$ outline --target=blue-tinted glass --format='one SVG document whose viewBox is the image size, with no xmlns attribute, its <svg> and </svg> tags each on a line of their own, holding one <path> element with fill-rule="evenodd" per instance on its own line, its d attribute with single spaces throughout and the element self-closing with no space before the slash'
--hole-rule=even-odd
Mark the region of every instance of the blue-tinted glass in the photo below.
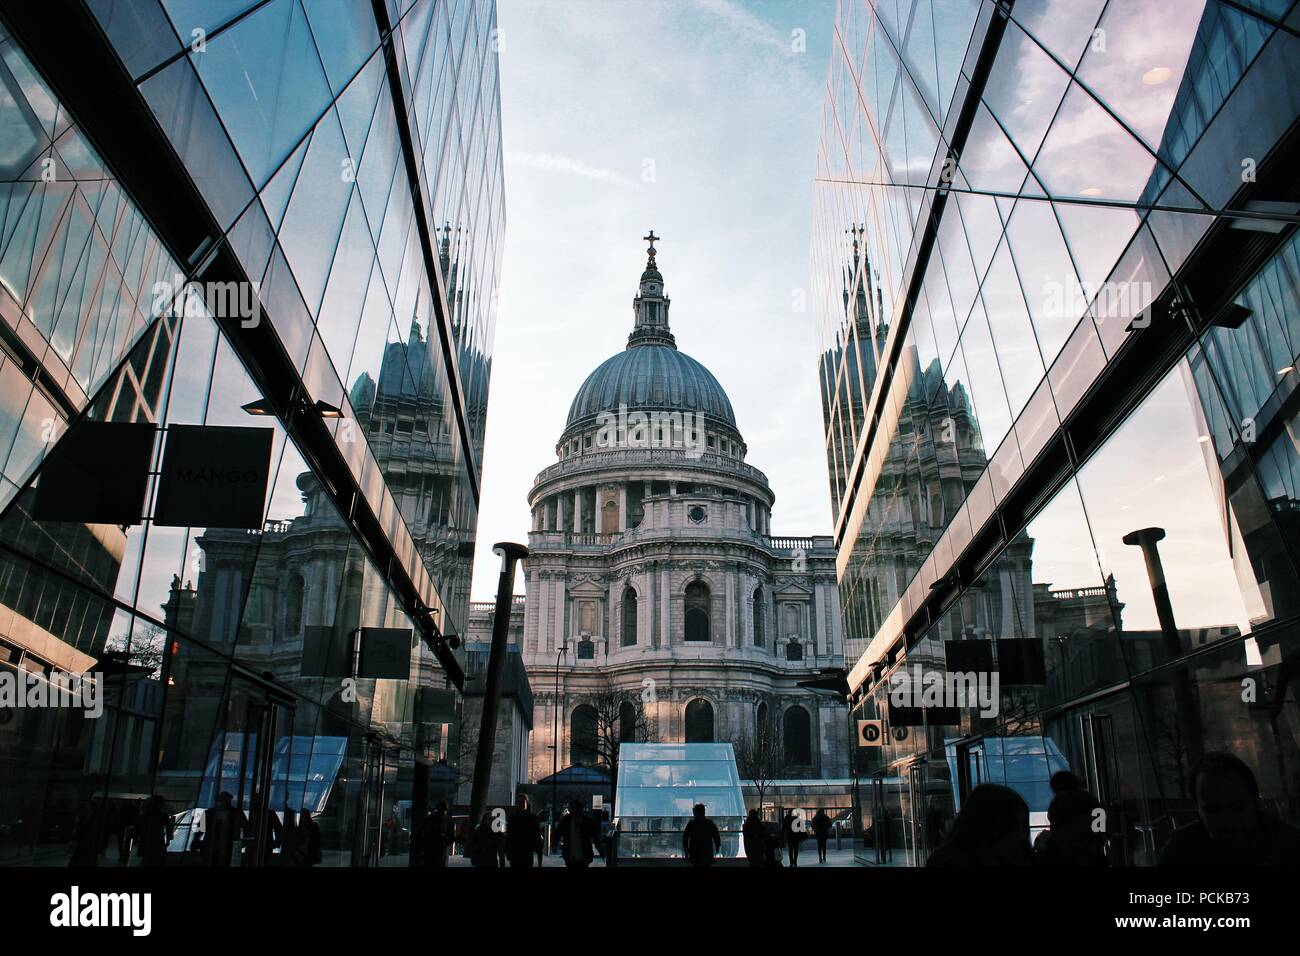
<svg viewBox="0 0 1300 956">
<path fill-rule="evenodd" d="M 372 4 L 366 0 L 303 0 L 310 24 L 312 33 L 332 89 L 337 94 L 346 86 L 361 65 L 378 47 L 378 37 Z"/>
<path fill-rule="evenodd" d="M 260 187 L 321 114 L 331 97 L 305 16 L 296 0 L 274 0 L 208 41 L 206 51 L 190 56 L 255 184 Z"/>
<path fill-rule="evenodd" d="M 227 228 L 252 198 L 253 191 L 245 173 L 188 60 L 181 58 L 140 85 L 140 89 L 155 115 L 220 224 Z"/>
<path fill-rule="evenodd" d="M 1012 23 L 1007 29 L 984 91 L 984 101 L 1009 134 L 1023 156 L 1033 159 L 1069 83 L 1069 77 L 1038 45 Z"/>
<path fill-rule="evenodd" d="M 346 163 L 348 158 L 340 129 L 331 111 L 314 131 L 279 233 L 279 239 L 309 309 L 313 315 L 317 313 L 353 187 Z"/>
</svg>

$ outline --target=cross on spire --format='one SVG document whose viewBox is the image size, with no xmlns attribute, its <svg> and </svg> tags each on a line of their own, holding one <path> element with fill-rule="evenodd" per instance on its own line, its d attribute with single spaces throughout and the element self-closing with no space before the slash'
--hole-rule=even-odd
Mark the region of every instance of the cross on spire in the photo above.
<svg viewBox="0 0 1300 956">
<path fill-rule="evenodd" d="M 653 257 L 655 254 L 654 242 L 662 238 L 662 237 L 655 235 L 653 229 L 650 229 L 648 235 L 642 238 L 650 243 L 649 249 L 647 250 L 649 255 Z"/>
</svg>

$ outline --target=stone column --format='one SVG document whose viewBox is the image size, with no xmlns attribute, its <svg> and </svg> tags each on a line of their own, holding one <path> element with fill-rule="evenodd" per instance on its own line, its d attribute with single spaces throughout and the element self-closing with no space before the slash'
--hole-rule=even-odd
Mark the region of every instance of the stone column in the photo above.
<svg viewBox="0 0 1300 956">
<path fill-rule="evenodd" d="M 734 626 L 735 604 L 734 596 L 736 575 L 734 571 L 724 570 L 725 578 L 725 596 L 724 625 L 722 629 L 722 646 L 735 646 Z"/>
<path fill-rule="evenodd" d="M 824 629 L 825 614 L 824 593 L 824 585 L 815 583 L 814 579 L 813 591 L 814 597 L 814 610 L 815 608 L 812 636 L 814 643 L 814 652 L 817 656 L 823 653 L 823 643 L 821 636 Z"/>
<path fill-rule="evenodd" d="M 670 612 L 671 600 L 670 577 L 667 563 L 665 563 L 660 575 L 660 641 L 658 647 L 668 647 L 672 645 Z"/>
<path fill-rule="evenodd" d="M 537 578 L 538 587 L 536 591 L 538 604 L 537 631 L 538 651 L 544 653 L 553 653 L 555 649 L 552 645 L 550 638 L 551 632 L 549 616 L 549 584 L 544 575 L 538 573 Z"/>
<path fill-rule="evenodd" d="M 583 497 L 583 490 L 580 486 L 573 491 L 573 529 L 575 534 L 580 534 L 582 531 Z"/>
</svg>

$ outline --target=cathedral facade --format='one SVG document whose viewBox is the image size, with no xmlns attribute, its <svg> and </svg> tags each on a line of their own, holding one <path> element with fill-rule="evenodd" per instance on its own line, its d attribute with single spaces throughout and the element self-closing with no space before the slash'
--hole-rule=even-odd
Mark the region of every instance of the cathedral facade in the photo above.
<svg viewBox="0 0 1300 956">
<path fill-rule="evenodd" d="M 804 686 L 844 667 L 844 651 L 833 542 L 830 537 L 774 537 L 769 526 L 775 496 L 764 474 L 746 461 L 747 448 L 727 394 L 707 368 L 678 349 L 668 321 L 669 305 L 650 233 L 648 257 L 634 304 L 634 324 L 625 349 L 602 363 L 579 388 L 556 446 L 557 461 L 537 475 L 529 496 L 532 517 L 521 650 L 536 703 L 528 764 L 529 781 L 542 782 L 557 768 L 610 765 L 620 740 L 671 742 L 730 741 L 737 748 L 742 776 L 774 781 L 785 805 L 847 805 L 848 711 L 839 695 Z"/>
</svg>

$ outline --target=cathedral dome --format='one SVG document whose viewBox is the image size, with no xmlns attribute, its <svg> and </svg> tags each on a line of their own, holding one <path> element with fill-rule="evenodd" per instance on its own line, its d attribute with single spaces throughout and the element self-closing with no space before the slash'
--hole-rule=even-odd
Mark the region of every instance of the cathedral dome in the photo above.
<svg viewBox="0 0 1300 956">
<path fill-rule="evenodd" d="M 578 391 L 569 410 L 566 429 L 595 420 L 603 411 L 618 414 L 621 405 L 630 410 L 700 413 L 735 429 L 736 423 L 729 398 L 713 374 L 699 362 L 670 345 L 631 344 L 626 350 L 609 358 L 590 374 Z"/>
<path fill-rule="evenodd" d="M 634 411 L 694 414 L 735 431 L 736 424 L 731 402 L 714 375 L 698 361 L 678 350 L 667 320 L 670 302 L 663 289 L 663 277 L 657 266 L 654 240 L 658 238 L 650 231 L 647 265 L 641 276 L 638 293 L 633 302 L 635 322 L 625 350 L 607 359 L 588 376 L 572 402 L 566 424 L 566 433 L 593 425 L 605 411 L 618 416 L 621 407 Z"/>
</svg>

